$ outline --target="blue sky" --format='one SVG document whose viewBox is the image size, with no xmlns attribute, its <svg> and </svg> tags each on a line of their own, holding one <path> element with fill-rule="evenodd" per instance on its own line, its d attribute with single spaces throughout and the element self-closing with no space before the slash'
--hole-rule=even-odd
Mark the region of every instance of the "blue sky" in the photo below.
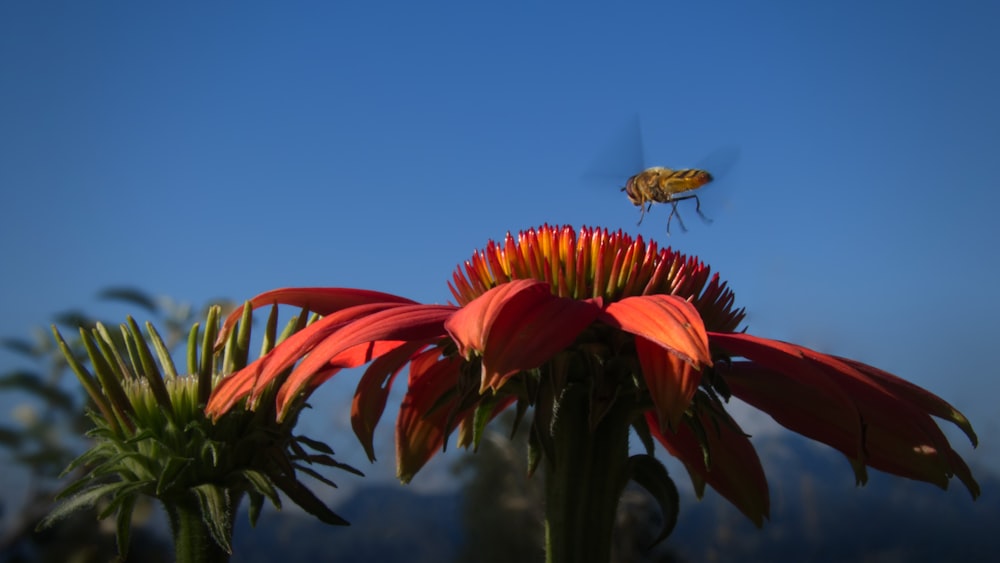
<svg viewBox="0 0 1000 563">
<path fill-rule="evenodd" d="M 969 461 L 999 466 L 996 367 L 992 358 L 998 306 L 996 150 L 1000 144 L 999 6 L 989 2 L 848 3 L 550 3 L 357 3 L 136 4 L 92 2 L 0 3 L 0 169 L 1 337 L 19 336 L 69 307 L 101 311 L 93 295 L 109 285 L 129 285 L 199 304 L 220 296 L 240 300 L 274 287 L 319 285 L 373 288 L 435 303 L 450 299 L 446 284 L 452 270 L 489 239 L 544 223 L 602 226 L 644 236 L 703 258 L 731 284 L 753 334 L 788 340 L 874 364 L 930 388 L 970 416 L 983 441 Z M 668 210 L 658 206 L 637 228 L 638 212 L 618 190 L 638 162 L 686 168 L 734 147 L 740 155 L 720 181 L 703 190 L 708 226 L 682 205 L 689 232 L 664 232 Z M 355 381 L 334 380 L 313 424 L 343 424 L 342 406 Z M 622 132 L 637 114 L 642 126 L 642 145 Z M 18 358 L 2 352 L 0 369 L 15 368 Z M 391 456 L 384 455 L 377 472 L 392 473 Z"/>
</svg>

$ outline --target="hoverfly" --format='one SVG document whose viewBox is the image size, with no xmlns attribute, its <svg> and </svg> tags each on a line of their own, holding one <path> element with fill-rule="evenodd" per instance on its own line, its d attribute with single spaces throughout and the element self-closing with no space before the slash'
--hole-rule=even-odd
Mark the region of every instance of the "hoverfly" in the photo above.
<svg viewBox="0 0 1000 563">
<path fill-rule="evenodd" d="M 638 224 L 641 224 L 644 214 L 651 209 L 653 203 L 670 203 L 672 208 L 667 223 L 667 232 L 669 236 L 671 220 L 676 216 L 683 231 L 687 230 L 676 206 L 680 201 L 694 199 L 696 203 L 696 212 L 705 222 L 710 223 L 710 219 L 703 214 L 700 208 L 701 203 L 697 193 L 685 193 L 698 189 L 712 181 L 713 177 L 709 172 L 698 169 L 687 169 L 675 170 L 663 167 L 652 167 L 630 177 L 620 191 L 625 192 L 631 202 L 642 209 Z"/>
<path fill-rule="evenodd" d="M 643 137 L 639 117 L 637 113 L 608 147 L 598 155 L 588 175 L 592 177 L 609 178 L 613 176 L 621 179 L 625 170 L 634 173 L 619 190 L 626 194 L 633 205 L 640 207 L 640 216 L 638 224 L 642 223 L 646 212 L 650 211 L 653 203 L 667 203 L 672 206 L 667 222 L 668 236 L 673 218 L 677 218 L 682 230 L 688 231 L 678 209 L 678 202 L 691 199 L 695 200 L 697 214 L 706 223 L 713 222 L 701 211 L 701 199 L 696 191 L 717 179 L 726 176 L 728 171 L 739 158 L 739 148 L 728 146 L 715 150 L 702 161 L 705 165 L 699 165 L 695 168 L 677 169 L 662 167 L 647 167 L 644 163 Z M 704 167 L 715 171 L 715 175 L 707 172 Z M 602 181 L 602 186 L 608 185 Z"/>
</svg>

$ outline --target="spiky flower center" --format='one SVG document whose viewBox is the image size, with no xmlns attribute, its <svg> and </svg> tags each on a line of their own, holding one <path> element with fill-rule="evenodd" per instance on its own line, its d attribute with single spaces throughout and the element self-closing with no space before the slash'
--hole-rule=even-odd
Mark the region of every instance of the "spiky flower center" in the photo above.
<svg viewBox="0 0 1000 563">
<path fill-rule="evenodd" d="M 655 241 L 644 242 L 641 236 L 634 239 L 621 231 L 610 232 L 606 229 L 583 227 L 578 233 L 570 226 L 555 227 L 544 224 L 541 228 L 518 232 L 517 238 L 508 233 L 501 243 L 491 241 L 455 271 L 449 286 L 459 305 L 465 305 L 492 288 L 516 279 L 534 279 L 548 282 L 554 295 L 574 299 L 601 297 L 610 302 L 631 296 L 658 294 L 676 295 L 689 300 L 697 307 L 710 331 L 734 331 L 744 317 L 744 309 L 733 310 L 733 294 L 703 262 L 668 248 L 660 249 Z"/>
</svg>

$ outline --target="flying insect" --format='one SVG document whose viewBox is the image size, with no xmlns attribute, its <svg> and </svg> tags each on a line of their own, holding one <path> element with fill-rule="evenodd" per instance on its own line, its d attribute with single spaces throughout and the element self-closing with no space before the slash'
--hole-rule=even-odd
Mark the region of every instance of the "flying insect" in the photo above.
<svg viewBox="0 0 1000 563">
<path fill-rule="evenodd" d="M 694 198 L 696 205 L 696 212 L 707 224 L 712 221 L 702 213 L 700 207 L 701 203 L 697 193 L 688 193 L 698 189 L 711 182 L 713 178 L 709 172 L 698 169 L 685 169 L 675 170 L 663 167 L 652 167 L 630 177 L 620 191 L 625 192 L 631 202 L 642 209 L 638 225 L 642 222 L 645 213 L 650 211 L 653 203 L 669 203 L 672 209 L 667 222 L 667 232 L 669 236 L 671 220 L 676 216 L 683 231 L 687 230 L 677 208 L 678 202 Z"/>
</svg>

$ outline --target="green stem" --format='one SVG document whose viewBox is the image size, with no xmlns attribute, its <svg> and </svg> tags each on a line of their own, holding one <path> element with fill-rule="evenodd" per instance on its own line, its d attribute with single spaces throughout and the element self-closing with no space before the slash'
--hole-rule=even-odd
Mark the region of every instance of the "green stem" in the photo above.
<svg viewBox="0 0 1000 563">
<path fill-rule="evenodd" d="M 546 562 L 551 563 L 606 563 L 610 560 L 613 531 L 619 499 L 628 479 L 628 439 L 631 410 L 619 400 L 613 405 L 594 430 L 590 432 L 590 396 L 583 386 L 569 386 L 560 399 L 552 430 L 555 460 L 546 459 Z"/>
<path fill-rule="evenodd" d="M 164 503 L 169 519 L 174 540 L 175 552 L 175 562 L 180 563 L 227 563 L 231 555 L 215 542 L 206 523 L 200 506 L 196 499 L 192 498 L 179 501 L 173 500 Z"/>
</svg>

